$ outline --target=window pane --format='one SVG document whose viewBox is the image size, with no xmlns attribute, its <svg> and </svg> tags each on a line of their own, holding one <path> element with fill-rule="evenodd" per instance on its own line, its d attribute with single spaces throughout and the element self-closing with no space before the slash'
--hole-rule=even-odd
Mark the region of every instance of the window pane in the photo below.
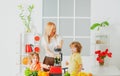
<svg viewBox="0 0 120 76">
<path fill-rule="evenodd" d="M 90 20 L 88 19 L 76 19 L 75 23 L 76 22 L 75 28 L 75 32 L 76 36 L 90 36 Z"/>
<path fill-rule="evenodd" d="M 52 22 L 56 24 L 57 32 L 58 30 L 57 19 L 53 18 L 55 19 L 52 18 L 48 18 L 50 19 L 43 19 L 42 22 L 43 20 L 42 26 L 43 30 L 41 31 L 43 32 L 42 35 L 44 33 L 44 29 L 48 22 Z"/>
<path fill-rule="evenodd" d="M 43 0 L 43 17 L 57 17 L 57 1 L 59 0 Z"/>
<path fill-rule="evenodd" d="M 90 0 L 76 0 L 75 4 L 76 3 L 75 7 L 76 7 L 75 11 L 76 9 L 75 13 L 76 11 L 76 17 L 90 17 Z"/>
<path fill-rule="evenodd" d="M 64 54 L 62 55 L 68 55 L 66 56 L 71 55 L 72 51 L 71 51 L 69 46 L 70 44 L 73 40 L 73 38 L 65 38 L 62 40 L 64 40 L 62 53 Z"/>
<path fill-rule="evenodd" d="M 65 17 L 73 17 L 74 8 L 74 4 L 73 1 L 75 0 L 59 0 L 60 2 L 59 7 L 60 5 L 60 11 L 59 9 L 60 13 L 60 16 Z"/>
<path fill-rule="evenodd" d="M 60 26 L 60 33 L 64 36 L 73 36 L 73 19 L 60 19 L 60 23 L 59 21 L 60 25 L 59 28 Z"/>
<path fill-rule="evenodd" d="M 82 47 L 81 55 L 83 56 L 87 56 L 90 55 L 90 39 L 77 38 L 76 37 L 76 41 L 79 41 L 81 43 Z"/>
</svg>

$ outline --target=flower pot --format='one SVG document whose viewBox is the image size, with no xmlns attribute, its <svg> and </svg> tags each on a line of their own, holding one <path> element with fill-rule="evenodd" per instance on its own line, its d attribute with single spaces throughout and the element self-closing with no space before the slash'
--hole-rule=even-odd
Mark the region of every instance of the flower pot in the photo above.
<svg viewBox="0 0 120 76">
<path fill-rule="evenodd" d="M 102 60 L 104 61 L 98 64 L 101 66 L 108 66 L 110 62 L 109 57 L 108 59 L 107 57 Z"/>
<path fill-rule="evenodd" d="M 104 62 L 98 64 L 101 66 L 105 65 L 104 64 Z"/>
</svg>

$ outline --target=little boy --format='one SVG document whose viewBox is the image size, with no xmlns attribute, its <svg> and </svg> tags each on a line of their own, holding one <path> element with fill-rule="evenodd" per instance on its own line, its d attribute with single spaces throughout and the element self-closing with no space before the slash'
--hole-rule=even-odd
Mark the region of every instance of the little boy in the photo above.
<svg viewBox="0 0 120 76">
<path fill-rule="evenodd" d="M 72 42 L 70 45 L 71 50 L 72 48 L 72 56 L 71 54 L 69 63 L 67 62 L 66 61 L 66 65 L 68 65 L 68 72 L 70 73 L 74 72 L 79 73 L 77 72 L 81 71 L 82 67 L 82 62 L 81 55 L 80 55 L 82 47 L 80 43 L 76 41 Z"/>
</svg>

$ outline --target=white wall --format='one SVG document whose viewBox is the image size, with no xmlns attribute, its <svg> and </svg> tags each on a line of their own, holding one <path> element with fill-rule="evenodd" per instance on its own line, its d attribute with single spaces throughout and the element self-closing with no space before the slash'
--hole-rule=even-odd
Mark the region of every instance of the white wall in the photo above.
<svg viewBox="0 0 120 76">
<path fill-rule="evenodd" d="M 19 68 L 16 64 L 17 58 L 18 58 L 16 53 L 20 51 L 19 49 L 20 43 L 19 44 L 20 37 L 20 33 L 24 32 L 24 26 L 21 21 L 18 15 L 19 13 L 18 8 L 17 6 L 23 2 L 23 4 L 31 3 L 35 4 L 35 6 L 33 18 L 33 24 L 38 28 L 36 28 L 38 33 L 39 32 L 41 33 L 42 30 L 41 29 L 42 25 L 40 25 L 41 23 L 40 17 L 41 13 L 39 12 L 41 12 L 40 7 L 41 9 L 41 3 L 40 5 L 41 1 L 40 3 L 41 0 L 1 0 L 0 3 L 0 75 L 7 76 L 19 76 L 15 74 L 18 72 L 18 68 Z"/>
<path fill-rule="evenodd" d="M 14 2 L 12 2 L 7 0 L 3 0 L 1 1 L 0 2 L 0 53 L 1 51 L 0 56 L 0 61 L 1 59 L 0 64 L 0 71 L 1 75 L 10 76 L 15 76 L 15 52 L 17 51 L 16 46 L 16 40 L 18 35 L 16 34 L 17 32 L 18 27 L 16 19 L 16 15 L 15 11 L 16 7 L 15 9 L 16 3 L 15 5 L 16 1 L 14 0 Z"/>
<path fill-rule="evenodd" d="M 111 50 L 113 54 L 113 58 L 111 60 L 112 64 L 114 64 L 118 66 L 120 69 L 120 59 L 119 61 L 120 51 L 119 53 L 120 49 L 120 43 L 119 45 L 120 39 L 120 7 L 119 9 L 120 5 L 120 0 L 91 0 L 91 20 L 92 22 L 90 23 L 105 21 L 103 20 L 108 20 L 110 24 L 109 30 L 110 36 L 110 52 Z"/>
<path fill-rule="evenodd" d="M 16 63 L 16 59 L 17 55 L 16 52 L 19 51 L 19 40 L 20 36 L 19 34 L 24 31 L 24 27 L 19 18 L 18 15 L 17 5 L 20 3 L 19 0 L 3 0 L 1 1 L 0 2 L 0 61 L 0 75 L 7 76 L 16 76 L 16 73 L 18 69 Z M 120 35 L 119 31 L 120 33 L 120 8 L 119 10 L 120 4 L 119 6 L 120 0 L 92 0 L 92 4 L 91 11 L 92 22 L 94 22 L 106 19 L 110 22 L 111 26 L 110 25 L 111 43 L 111 50 L 113 53 L 113 59 L 112 57 L 113 64 L 115 64 L 120 67 L 120 63 L 119 58 L 118 60 L 120 54 L 119 51 L 120 44 L 119 43 Z M 41 17 L 39 15 L 41 14 L 39 10 L 41 7 L 41 5 L 39 5 L 40 1 L 36 0 L 36 1 L 34 0 L 36 4 L 37 8 L 35 9 L 39 11 L 37 12 L 33 12 L 37 15 L 34 16 L 35 20 L 36 18 L 35 22 L 33 22 L 37 27 L 37 31 L 39 32 L 43 31 L 41 29 L 42 25 L 38 25 L 41 24 L 38 22 L 42 20 L 38 19 Z M 28 0 L 29 1 L 31 0 Z"/>
</svg>

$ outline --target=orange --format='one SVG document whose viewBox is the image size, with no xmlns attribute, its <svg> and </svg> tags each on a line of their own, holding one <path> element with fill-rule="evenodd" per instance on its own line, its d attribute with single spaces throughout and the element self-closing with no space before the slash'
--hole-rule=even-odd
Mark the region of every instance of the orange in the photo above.
<svg viewBox="0 0 120 76">
<path fill-rule="evenodd" d="M 27 65 L 29 60 L 29 58 L 28 57 L 24 57 L 22 60 L 22 64 Z"/>
<path fill-rule="evenodd" d="M 88 73 L 88 76 L 93 76 L 92 73 Z"/>
</svg>

